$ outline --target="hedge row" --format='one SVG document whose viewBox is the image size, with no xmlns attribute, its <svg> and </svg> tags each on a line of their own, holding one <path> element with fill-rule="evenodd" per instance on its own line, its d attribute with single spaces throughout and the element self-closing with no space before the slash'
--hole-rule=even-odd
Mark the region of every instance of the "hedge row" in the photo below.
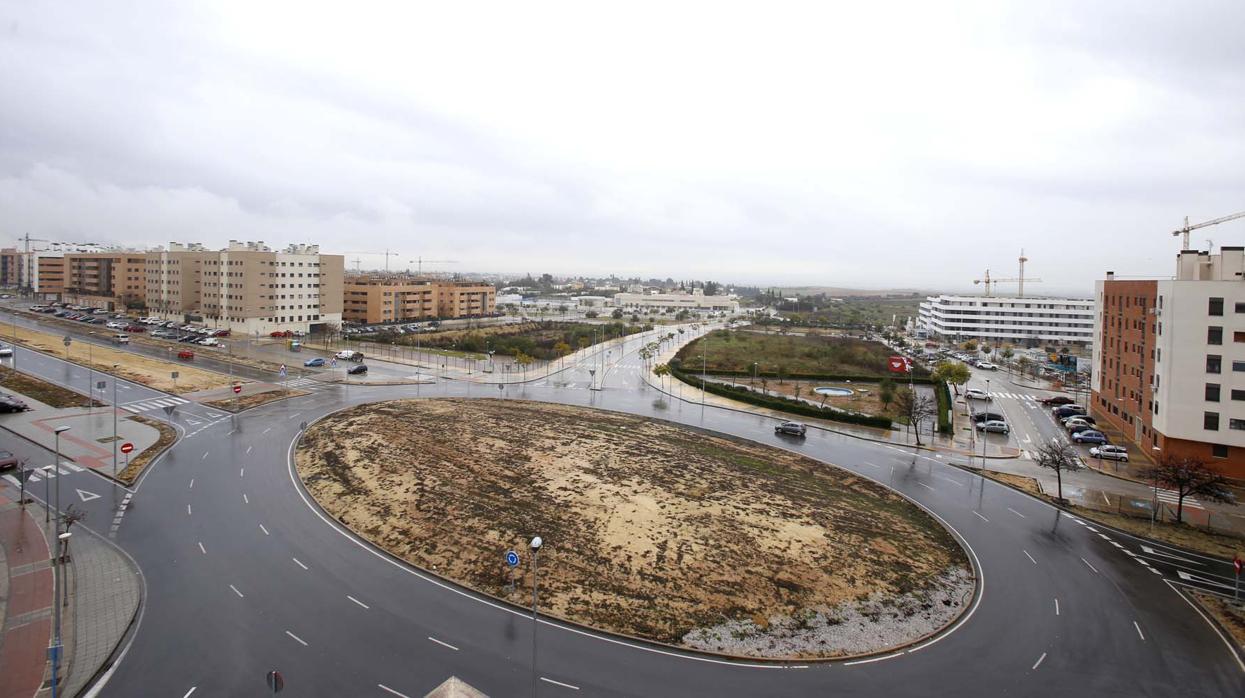
<svg viewBox="0 0 1245 698">
<path fill-rule="evenodd" d="M 952 434 L 952 406 L 953 404 L 946 381 L 939 380 L 936 384 L 935 391 L 938 412 L 937 417 L 938 431 L 943 434 Z"/>
<path fill-rule="evenodd" d="M 746 387 L 704 382 L 705 391 L 721 396 L 758 406 L 798 415 L 884 429 L 892 429 L 892 421 L 885 417 L 854 414 L 831 408 L 825 408 L 785 398 L 765 395 L 754 392 Z M 682 371 L 677 358 L 670 361 L 669 366 L 672 375 L 683 382 L 696 387 L 700 387 L 700 381 L 695 376 Z"/>
</svg>

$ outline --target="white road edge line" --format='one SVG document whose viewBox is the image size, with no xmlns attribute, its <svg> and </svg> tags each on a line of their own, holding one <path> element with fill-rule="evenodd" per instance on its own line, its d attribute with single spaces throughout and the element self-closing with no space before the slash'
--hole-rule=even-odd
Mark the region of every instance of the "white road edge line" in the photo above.
<svg viewBox="0 0 1245 698">
<path fill-rule="evenodd" d="M 1163 581 L 1202 618 L 1219 637 L 1223 641 L 1229 652 L 1236 661 L 1240 669 L 1245 673 L 1245 662 L 1238 653 L 1234 644 L 1228 639 L 1214 622 L 1195 604 L 1187 598 L 1168 580 L 1164 579 Z"/>
<path fill-rule="evenodd" d="M 1046 657 L 1048 655 L 1044 652 L 1038 659 L 1034 665 L 1032 666 L 1031 670 L 1036 670 L 1044 660 Z"/>
<path fill-rule="evenodd" d="M 581 690 L 579 687 L 569 684 L 561 682 L 544 677 L 540 677 L 542 681 L 577 691 Z"/>
<path fill-rule="evenodd" d="M 292 558 L 293 562 L 302 568 L 302 569 L 306 570 L 310 569 L 307 566 L 296 558 Z"/>
<path fill-rule="evenodd" d="M 240 598 L 244 598 L 243 594 L 233 585 L 231 583 L 229 586 L 232 591 Z"/>
<path fill-rule="evenodd" d="M 902 656 L 904 652 L 899 652 L 889 655 L 859 660 L 844 663 L 844 666 L 850 666 L 875 662 L 897 657 Z"/>
<path fill-rule="evenodd" d="M 309 644 L 303 640 L 286 629 L 285 633 L 290 637 L 305 647 Z"/>
<path fill-rule="evenodd" d="M 376 684 L 379 688 L 393 695 L 398 696 L 401 698 L 410 698 L 410 697 L 393 689 L 388 687 L 383 684 Z"/>
<path fill-rule="evenodd" d="M 1138 634 L 1142 641 L 1145 641 L 1145 637 L 1137 621 L 1133 621 L 1134 626 Z"/>
<path fill-rule="evenodd" d="M 1028 557 L 1032 563 L 1036 565 L 1037 563 L 1035 559 L 1025 550 L 1022 550 L 1026 557 Z"/>
<path fill-rule="evenodd" d="M 974 510 L 972 513 L 984 521 L 989 522 L 989 519 L 984 516 L 978 512 Z"/>
<path fill-rule="evenodd" d="M 455 651 L 459 651 L 459 648 L 430 636 L 429 635 L 427 639 L 433 642 Z"/>
<path fill-rule="evenodd" d="M 197 687 L 198 686 L 193 686 L 184 694 L 183 698 L 188 698 L 196 691 Z"/>
<path fill-rule="evenodd" d="M 346 595 L 346 598 L 353 602 L 359 606 L 365 609 L 370 609 L 370 607 L 357 599 L 350 595 Z"/>
<path fill-rule="evenodd" d="M 1082 561 L 1092 570 L 1096 573 L 1099 573 L 1097 569 L 1090 563 L 1082 557 L 1081 556 Z"/>
<path fill-rule="evenodd" d="M 1009 511 L 1018 516 L 1022 518 L 1026 518 L 1025 515 L 1009 507 L 1008 506 L 1008 511 Z"/>
</svg>

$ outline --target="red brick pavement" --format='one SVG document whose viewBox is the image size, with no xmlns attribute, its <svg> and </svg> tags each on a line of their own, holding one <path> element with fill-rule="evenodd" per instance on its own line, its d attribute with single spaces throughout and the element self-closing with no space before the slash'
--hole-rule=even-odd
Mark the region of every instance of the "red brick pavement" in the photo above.
<svg viewBox="0 0 1245 698">
<path fill-rule="evenodd" d="M 51 635 L 51 619 L 47 617 L 16 626 L 16 616 L 51 607 L 53 600 L 53 574 L 50 567 L 15 575 L 10 572 L 13 568 L 50 559 L 49 548 L 36 516 L 36 508 L 24 511 L 12 504 L 11 492 L 3 492 L 0 503 L 13 507 L 0 512 L 0 544 L 5 550 L 7 567 L 0 572 L 9 576 L 9 592 L 4 619 L 5 630 L 0 638 L 0 698 L 30 698 L 39 690 L 45 674 L 47 650 Z"/>
</svg>

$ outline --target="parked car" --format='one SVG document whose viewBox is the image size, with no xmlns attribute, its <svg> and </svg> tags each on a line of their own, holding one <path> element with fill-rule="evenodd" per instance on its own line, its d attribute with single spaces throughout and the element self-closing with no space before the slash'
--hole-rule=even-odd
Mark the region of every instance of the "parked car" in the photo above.
<svg viewBox="0 0 1245 698">
<path fill-rule="evenodd" d="M 978 399 L 987 401 L 991 401 L 992 399 L 989 393 L 984 390 L 973 388 L 969 388 L 965 390 L 965 395 L 966 399 Z"/>
<path fill-rule="evenodd" d="M 977 423 L 992 420 L 1006 421 L 1004 415 L 998 413 L 988 412 L 978 412 L 973 414 L 972 420 Z"/>
<path fill-rule="evenodd" d="M 139 325 L 130 324 L 125 327 L 125 331 L 133 333 L 143 333 L 147 329 Z"/>
<path fill-rule="evenodd" d="M 31 409 L 23 400 L 11 395 L 4 395 L 0 397 L 0 413 L 4 413 L 19 412 Z"/>
<path fill-rule="evenodd" d="M 361 375 L 367 373 L 367 366 L 363 364 L 359 364 L 350 368 L 347 372 L 350 375 Z"/>
<path fill-rule="evenodd" d="M 1082 415 L 1086 413 L 1086 409 L 1078 405 L 1066 405 L 1052 408 L 1052 413 L 1056 419 L 1062 419 L 1062 418 L 1074 415 Z"/>
<path fill-rule="evenodd" d="M 1092 429 L 1088 429 L 1072 435 L 1073 442 L 1081 443 L 1107 444 L 1109 439 L 1101 432 Z"/>
<path fill-rule="evenodd" d="M 1079 424 L 1074 424 L 1068 427 L 1067 430 L 1070 435 L 1075 435 L 1087 431 L 1097 431 L 1095 426 L 1084 423 Z"/>
<path fill-rule="evenodd" d="M 1060 421 L 1066 427 L 1073 423 L 1086 423 L 1091 425 L 1095 425 L 1096 421 L 1094 418 L 1084 414 L 1075 414 L 1070 416 L 1062 418 Z"/>
<path fill-rule="evenodd" d="M 976 362 L 976 368 L 987 370 L 997 370 L 997 366 L 989 362 L 981 361 Z"/>
<path fill-rule="evenodd" d="M 1128 462 L 1129 459 L 1127 451 L 1124 447 L 1107 444 L 1092 447 L 1089 452 L 1091 457 Z"/>
<path fill-rule="evenodd" d="M 219 341 L 214 337 L 209 336 L 204 338 L 199 339 L 196 343 L 203 346 L 214 347 L 219 346 Z"/>
<path fill-rule="evenodd" d="M 126 327 L 126 323 L 116 321 L 106 322 L 106 327 L 114 329 L 123 329 Z"/>
<path fill-rule="evenodd" d="M 362 353 L 360 352 L 349 350 L 342 350 L 335 354 L 335 358 L 361 362 L 364 358 Z"/>
<path fill-rule="evenodd" d="M 1006 422 L 1001 420 L 987 420 L 982 422 L 978 423 L 976 427 L 978 431 L 1008 434 L 1011 429 Z"/>
<path fill-rule="evenodd" d="M 303 365 L 306 367 L 322 367 L 326 365 L 325 359 L 321 357 L 317 357 L 306 360 Z"/>
<path fill-rule="evenodd" d="M 1068 396 L 1060 395 L 1043 398 L 1040 402 L 1044 405 L 1051 406 L 1059 406 L 1073 404 L 1077 401 Z"/>
<path fill-rule="evenodd" d="M 802 423 L 790 421 L 785 421 L 775 426 L 775 433 L 802 437 L 806 435 L 806 425 Z"/>
<path fill-rule="evenodd" d="M 291 331 L 274 331 L 270 333 L 270 337 L 277 338 L 284 338 L 293 336 Z"/>
<path fill-rule="evenodd" d="M 5 450 L 0 450 L 0 470 L 16 468 L 18 464 L 18 459 L 12 452 Z"/>
<path fill-rule="evenodd" d="M 13 357 L 14 351 L 12 347 L 0 345 L 0 357 Z"/>
</svg>

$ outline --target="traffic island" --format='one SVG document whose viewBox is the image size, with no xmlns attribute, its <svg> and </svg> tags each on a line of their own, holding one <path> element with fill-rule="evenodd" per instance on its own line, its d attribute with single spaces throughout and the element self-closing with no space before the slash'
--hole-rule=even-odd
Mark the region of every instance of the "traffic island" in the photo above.
<svg viewBox="0 0 1245 698">
<path fill-rule="evenodd" d="M 538 566 L 540 611 L 569 622 L 653 642 L 724 655 L 781 660 L 841 658 L 886 651 L 935 634 L 958 617 L 972 601 L 975 578 L 966 554 L 952 534 L 923 509 L 883 486 L 826 463 L 749 441 L 630 415 L 553 404 L 485 399 L 425 399 L 383 402 L 349 408 L 311 425 L 299 443 L 295 463 L 306 487 L 325 511 L 376 545 L 422 569 L 518 606 L 531 603 L 534 573 L 529 539 L 543 537 Z"/>
</svg>

